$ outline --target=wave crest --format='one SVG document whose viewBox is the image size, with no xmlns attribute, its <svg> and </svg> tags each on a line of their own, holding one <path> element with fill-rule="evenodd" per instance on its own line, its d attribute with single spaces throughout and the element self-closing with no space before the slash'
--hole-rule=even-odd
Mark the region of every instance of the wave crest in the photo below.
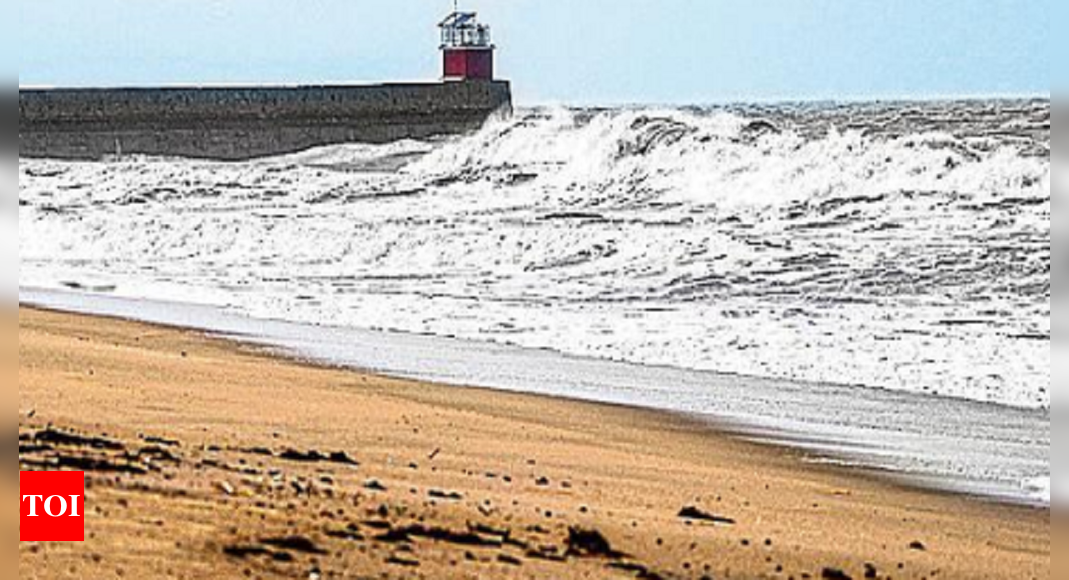
<svg viewBox="0 0 1069 580">
<path fill-rule="evenodd" d="M 198 288 L 213 299 L 253 314 L 316 323 L 327 322 L 504 342 L 632 362 L 840 384 L 858 384 L 1028 407 L 1050 408 L 1050 204 L 1049 105 L 969 103 L 841 108 L 751 108 L 744 110 L 537 110 L 491 123 L 474 135 L 437 142 L 333 147 L 280 158 L 235 164 L 153 159 L 123 159 L 106 163 L 19 162 L 20 284 L 52 285 L 105 278 L 109 285 L 158 299 L 166 287 Z"/>
</svg>

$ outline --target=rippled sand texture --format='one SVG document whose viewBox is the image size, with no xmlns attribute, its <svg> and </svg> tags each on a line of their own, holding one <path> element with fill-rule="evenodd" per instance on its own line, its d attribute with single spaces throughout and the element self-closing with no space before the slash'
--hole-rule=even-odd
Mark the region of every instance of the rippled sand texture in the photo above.
<svg viewBox="0 0 1069 580">
<path fill-rule="evenodd" d="M 135 158 L 86 164 L 19 162 L 20 283 L 161 298 L 199 299 L 262 317 L 459 336 L 641 363 L 931 393 L 1028 408 L 1050 408 L 1050 102 L 992 102 L 693 110 L 527 111 L 468 138 L 433 144 L 404 142 L 380 147 L 355 146 L 314 151 L 299 156 L 235 164 Z"/>
</svg>

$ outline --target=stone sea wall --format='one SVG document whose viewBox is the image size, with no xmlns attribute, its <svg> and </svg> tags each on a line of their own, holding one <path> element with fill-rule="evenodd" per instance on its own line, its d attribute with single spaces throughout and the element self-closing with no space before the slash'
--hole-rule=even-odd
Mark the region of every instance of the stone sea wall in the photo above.
<svg viewBox="0 0 1069 580">
<path fill-rule="evenodd" d="M 384 143 L 408 138 L 423 139 L 475 130 L 494 114 L 511 111 L 510 85 L 506 82 L 476 82 L 358 86 L 317 86 L 295 87 L 19 90 L 19 156 L 93 160 L 115 155 L 133 154 L 239 160 L 290 153 L 320 146 L 345 143 Z"/>
</svg>

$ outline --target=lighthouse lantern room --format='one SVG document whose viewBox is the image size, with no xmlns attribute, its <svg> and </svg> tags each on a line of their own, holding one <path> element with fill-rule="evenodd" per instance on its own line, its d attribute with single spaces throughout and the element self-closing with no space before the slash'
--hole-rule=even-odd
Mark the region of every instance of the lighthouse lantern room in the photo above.
<svg viewBox="0 0 1069 580">
<path fill-rule="evenodd" d="M 494 55 L 495 47 L 492 43 L 490 27 L 478 22 L 477 13 L 455 11 L 438 24 L 441 31 L 441 50 L 443 54 L 443 76 L 446 81 L 492 80 L 494 76 Z"/>
</svg>

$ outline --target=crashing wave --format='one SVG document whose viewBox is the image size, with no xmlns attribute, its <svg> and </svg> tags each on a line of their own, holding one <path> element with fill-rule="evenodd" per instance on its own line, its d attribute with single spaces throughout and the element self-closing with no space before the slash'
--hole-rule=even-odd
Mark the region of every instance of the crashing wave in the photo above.
<svg viewBox="0 0 1069 580">
<path fill-rule="evenodd" d="M 234 164 L 158 159 L 120 159 L 105 163 L 19 161 L 20 284 L 47 285 L 103 278 L 156 299 L 181 286 L 253 315 L 489 340 L 631 362 L 840 384 L 857 384 L 1035 408 L 1050 408 L 1050 133 L 1037 128 L 1050 103 L 928 105 L 736 110 L 537 110 L 492 123 L 475 135 L 438 142 L 331 147 L 286 157 Z"/>
</svg>

